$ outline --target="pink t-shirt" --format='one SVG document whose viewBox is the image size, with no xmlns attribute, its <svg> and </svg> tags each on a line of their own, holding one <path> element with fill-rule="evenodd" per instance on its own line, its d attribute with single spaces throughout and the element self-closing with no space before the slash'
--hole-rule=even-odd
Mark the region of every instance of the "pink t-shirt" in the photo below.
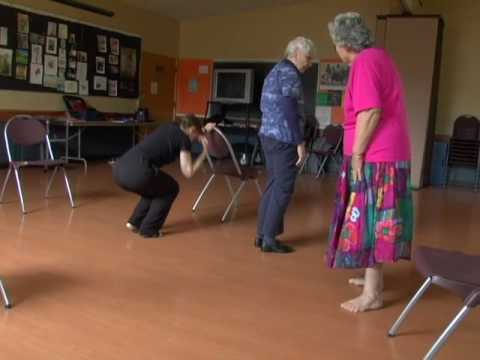
<svg viewBox="0 0 480 360">
<path fill-rule="evenodd" d="M 344 154 L 351 157 L 355 138 L 355 131 L 357 116 L 362 111 L 374 108 L 381 108 L 381 116 L 377 127 L 366 150 L 365 160 L 371 162 L 403 161 L 411 159 L 410 142 L 404 91 L 400 75 L 392 59 L 384 49 L 370 48 L 362 51 L 355 59 L 351 67 L 344 102 L 345 119 L 344 126 Z"/>
</svg>

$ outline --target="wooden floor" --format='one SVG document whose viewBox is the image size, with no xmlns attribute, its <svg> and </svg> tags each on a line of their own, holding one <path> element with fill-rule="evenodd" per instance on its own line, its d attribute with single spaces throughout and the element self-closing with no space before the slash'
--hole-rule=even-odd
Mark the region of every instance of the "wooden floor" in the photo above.
<svg viewBox="0 0 480 360">
<path fill-rule="evenodd" d="M 69 207 L 60 179 L 56 182 L 51 200 L 42 198 L 46 177 L 41 171 L 27 171 L 24 176 L 29 214 L 22 217 L 12 181 L 7 194 L 7 203 L 0 206 L 1 255 L 0 272 L 16 305 L 10 310 L 0 309 L 0 359 L 20 359 L 51 360 L 79 359 L 120 360 L 164 360 L 370 359 L 420 359 L 459 308 L 461 301 L 441 289 L 433 289 L 419 305 L 395 339 L 386 338 L 387 330 L 422 280 L 411 263 L 403 262 L 386 268 L 386 309 L 355 316 L 339 309 L 340 302 L 356 295 L 360 291 L 347 285 L 347 279 L 353 272 L 326 269 L 323 259 L 329 222 L 332 215 L 335 179 L 329 178 L 317 181 L 306 175 L 300 177 L 295 197 L 287 215 L 285 240 L 298 250 L 292 255 L 263 254 L 253 247 L 258 196 L 253 185 L 247 186 L 233 220 L 225 224 L 218 222 L 228 199 L 225 181 L 218 181 L 207 196 L 197 214 L 192 214 L 191 207 L 207 176 L 202 173 L 189 182 L 178 176 L 182 190 L 165 227 L 166 237 L 158 239 L 143 239 L 127 231 L 124 224 L 137 199 L 113 185 L 110 167 L 105 164 L 90 165 L 87 176 L 80 169 L 72 173 L 78 204 L 73 210 Z M 416 243 L 480 253 L 480 195 L 465 189 L 430 189 L 415 193 L 417 214 Z M 479 312 L 473 312 L 454 335 L 440 354 L 439 359 L 478 359 L 480 324 Z"/>
</svg>

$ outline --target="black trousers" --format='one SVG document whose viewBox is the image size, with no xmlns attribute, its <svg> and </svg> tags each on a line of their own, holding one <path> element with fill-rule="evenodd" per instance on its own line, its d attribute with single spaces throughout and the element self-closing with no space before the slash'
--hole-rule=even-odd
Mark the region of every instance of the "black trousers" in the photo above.
<svg viewBox="0 0 480 360">
<path fill-rule="evenodd" d="M 268 241 L 283 233 L 284 229 L 284 216 L 289 204 L 294 191 L 296 178 L 298 174 L 298 168 L 296 164 L 298 157 L 296 145 L 284 143 L 262 135 L 261 140 L 265 158 L 267 173 L 267 182 L 265 190 L 262 197 L 258 212 L 258 216 L 257 235 L 261 236 Z"/>
<path fill-rule="evenodd" d="M 173 203 L 179 192 L 179 186 L 176 180 L 166 173 L 157 168 L 153 167 L 149 160 L 144 157 L 140 150 L 134 148 L 126 153 L 116 162 L 113 172 L 116 183 L 125 190 L 139 194 L 141 198 L 128 221 L 139 229 L 140 234 L 148 236 L 156 234 L 162 227 L 167 217 Z"/>
</svg>

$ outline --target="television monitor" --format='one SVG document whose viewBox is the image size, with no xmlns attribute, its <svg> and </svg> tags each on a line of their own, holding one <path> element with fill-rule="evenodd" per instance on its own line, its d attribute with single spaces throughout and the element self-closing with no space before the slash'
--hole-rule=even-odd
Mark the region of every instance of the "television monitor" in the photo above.
<svg viewBox="0 0 480 360">
<path fill-rule="evenodd" d="M 225 103 L 233 103 L 248 104 L 252 103 L 253 96 L 254 72 L 252 69 L 216 69 L 214 73 L 213 96 L 212 100 Z"/>
</svg>

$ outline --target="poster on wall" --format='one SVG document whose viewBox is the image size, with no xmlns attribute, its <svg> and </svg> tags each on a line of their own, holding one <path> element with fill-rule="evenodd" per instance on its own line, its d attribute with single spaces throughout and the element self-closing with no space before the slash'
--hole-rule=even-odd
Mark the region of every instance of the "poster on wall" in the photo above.
<svg viewBox="0 0 480 360">
<path fill-rule="evenodd" d="M 94 89 L 97 91 L 107 91 L 107 78 L 103 76 L 94 76 Z"/>
<path fill-rule="evenodd" d="M 28 34 L 22 33 L 17 33 L 17 48 L 20 49 L 29 49 L 29 38 Z"/>
<path fill-rule="evenodd" d="M 324 129 L 327 126 L 332 123 L 332 107 L 328 106 L 316 106 L 315 111 L 315 117 L 317 120 L 318 125 L 320 129 Z"/>
<path fill-rule="evenodd" d="M 8 28 L 6 27 L 0 27 L 0 46 L 8 46 Z"/>
<path fill-rule="evenodd" d="M 10 49 L 0 49 L 0 76 L 9 77 L 13 76 L 12 75 L 12 63 L 13 51 Z"/>
<path fill-rule="evenodd" d="M 337 114 L 339 109 L 341 109 L 344 91 L 348 81 L 349 71 L 349 66 L 343 63 L 339 60 L 322 60 L 320 63 L 316 97 L 315 102 L 315 116 L 318 122 L 319 128 L 324 128 L 337 120 L 334 121 L 334 114 Z"/>
<path fill-rule="evenodd" d="M 16 52 L 15 61 L 17 65 L 19 64 L 24 65 L 28 65 L 29 61 L 28 50 L 24 50 L 18 49 Z"/>
<path fill-rule="evenodd" d="M 98 52 L 102 53 L 106 53 L 107 51 L 107 37 L 103 35 L 98 35 L 97 38 L 97 42 Z"/>
<path fill-rule="evenodd" d="M 29 65 L 25 65 L 21 64 L 20 65 L 16 65 L 16 79 L 21 80 L 27 80 L 28 66 Z"/>
<path fill-rule="evenodd" d="M 76 79 L 79 80 L 87 80 L 87 69 L 88 71 L 87 63 L 79 62 L 77 64 L 77 70 Z"/>
<path fill-rule="evenodd" d="M 29 16 L 26 14 L 22 13 L 18 13 L 17 16 L 17 30 L 19 33 L 23 33 L 28 34 L 29 32 Z"/>
<path fill-rule="evenodd" d="M 48 22 L 47 31 L 47 36 L 54 37 L 58 36 L 57 35 L 57 23 L 52 22 Z"/>
<path fill-rule="evenodd" d="M 89 84 L 88 80 L 80 80 L 79 83 L 79 95 L 86 96 L 90 95 L 89 94 Z"/>
<path fill-rule="evenodd" d="M 43 80 L 43 86 L 55 89 L 57 89 L 58 85 L 58 78 L 55 74 L 55 76 L 51 75 L 46 75 L 45 73 Z"/>
<path fill-rule="evenodd" d="M 53 37 L 47 37 L 46 42 L 47 40 L 46 49 L 46 53 L 54 55 L 58 54 L 57 53 L 57 38 Z"/>
<path fill-rule="evenodd" d="M 68 38 L 68 25 L 64 24 L 59 24 L 58 27 L 58 36 L 60 39 L 67 40 Z"/>
<path fill-rule="evenodd" d="M 105 66 L 105 59 L 106 58 L 97 56 L 96 59 L 96 73 L 101 74 L 105 74 L 106 70 Z"/>
<path fill-rule="evenodd" d="M 108 95 L 112 97 L 116 97 L 118 92 L 117 87 L 117 80 L 108 80 Z"/>
<path fill-rule="evenodd" d="M 121 48 L 120 69 L 120 74 L 122 78 L 131 79 L 135 79 L 136 77 L 137 67 L 136 50 L 131 48 Z"/>
<path fill-rule="evenodd" d="M 120 48 L 119 43 L 119 39 L 115 38 L 110 38 L 110 50 L 113 55 L 117 55 L 118 56 L 120 52 L 119 51 Z"/>
<path fill-rule="evenodd" d="M 67 80 L 65 81 L 64 82 L 64 92 L 66 93 L 73 94 L 77 94 L 78 92 L 78 83 L 77 81 Z"/>
<path fill-rule="evenodd" d="M 42 85 L 43 81 L 43 65 L 41 64 L 31 64 L 30 67 L 30 83 L 33 84 L 38 85 Z"/>
<path fill-rule="evenodd" d="M 44 71 L 45 75 L 56 76 L 57 76 L 58 66 L 58 58 L 55 56 L 49 55 L 45 55 L 45 69 Z"/>
<path fill-rule="evenodd" d="M 30 40 L 31 44 L 33 44 L 44 45 L 45 43 L 45 36 L 44 36 L 40 34 L 34 33 L 30 33 Z"/>
<path fill-rule="evenodd" d="M 349 65 L 341 62 L 335 61 L 331 61 L 325 62 L 325 61 L 320 63 L 319 85 L 319 89 L 343 90 L 346 86 L 348 78 L 349 70 Z"/>
<path fill-rule="evenodd" d="M 32 64 L 42 64 L 43 62 L 43 49 L 41 45 L 33 44 L 32 43 L 31 54 L 32 54 L 31 61 Z"/>
</svg>

